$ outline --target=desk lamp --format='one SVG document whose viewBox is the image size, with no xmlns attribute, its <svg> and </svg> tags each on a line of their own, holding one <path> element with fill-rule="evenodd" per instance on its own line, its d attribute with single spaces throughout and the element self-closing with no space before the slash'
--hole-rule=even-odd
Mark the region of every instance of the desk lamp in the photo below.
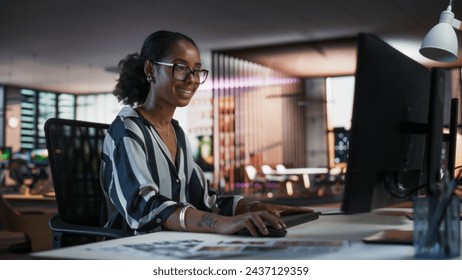
<svg viewBox="0 0 462 280">
<path fill-rule="evenodd" d="M 432 60 L 443 62 L 451 62 L 457 60 L 458 44 L 456 33 L 454 29 L 461 30 L 461 21 L 457 20 L 452 12 L 452 6 L 453 0 L 450 0 L 448 8 L 440 14 L 439 23 L 430 30 L 425 37 L 419 50 L 422 55 Z"/>
</svg>

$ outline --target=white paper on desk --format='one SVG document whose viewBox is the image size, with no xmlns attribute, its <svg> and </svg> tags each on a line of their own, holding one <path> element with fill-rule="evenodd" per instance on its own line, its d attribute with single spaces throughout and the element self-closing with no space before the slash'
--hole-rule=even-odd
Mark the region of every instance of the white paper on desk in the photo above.
<svg viewBox="0 0 462 280">
<path fill-rule="evenodd" d="M 87 249 L 91 251 L 98 251 L 106 253 L 131 256 L 135 258 L 139 257 L 144 258 L 166 259 L 185 258 L 201 258 L 204 253 L 196 253 L 191 249 L 204 242 L 202 241 L 192 239 L 190 240 L 159 241 L 147 243 L 140 243 L 120 244 L 114 245 L 89 248 Z"/>
<path fill-rule="evenodd" d="M 191 239 L 186 240 L 158 241 L 146 243 L 124 244 L 87 248 L 90 250 L 104 252 L 110 254 L 126 255 L 129 257 L 152 259 L 176 259 L 180 258 L 191 259 L 201 259 L 220 258 L 235 257 L 259 254 L 280 255 L 282 259 L 286 255 L 294 256 L 299 255 L 331 253 L 340 250 L 349 244 L 347 241 L 315 241 L 303 239 L 285 239 L 230 239 L 218 241 L 214 240 L 210 241 L 203 241 Z"/>
</svg>

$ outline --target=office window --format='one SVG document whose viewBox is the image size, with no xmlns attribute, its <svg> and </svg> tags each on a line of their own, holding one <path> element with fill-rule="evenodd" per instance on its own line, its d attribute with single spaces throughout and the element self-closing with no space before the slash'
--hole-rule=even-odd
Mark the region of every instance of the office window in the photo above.
<svg viewBox="0 0 462 280">
<path fill-rule="evenodd" d="M 45 148 L 46 146 L 44 131 L 44 124 L 48 118 L 59 117 L 73 119 L 75 118 L 74 110 L 75 104 L 75 97 L 71 94 L 48 92 L 38 91 L 27 89 L 20 89 L 21 101 L 21 147 L 30 149 L 35 148 Z"/>
<path fill-rule="evenodd" d="M 97 122 L 104 123 L 111 123 L 114 119 L 122 107 L 118 102 L 115 96 L 111 93 L 106 93 L 102 94 L 81 95 L 77 96 L 77 104 L 76 119 L 87 121 Z"/>
<path fill-rule="evenodd" d="M 20 91 L 21 97 L 21 147 L 31 149 L 35 147 L 36 123 L 36 92 L 32 90 L 23 89 Z"/>
<path fill-rule="evenodd" d="M 36 142 L 36 147 L 42 148 L 46 146 L 44 130 L 44 125 L 47 119 L 57 116 L 57 96 L 55 93 L 47 92 L 39 92 L 38 95 L 37 127 L 36 132 L 37 132 L 37 136 L 35 140 Z"/>
<path fill-rule="evenodd" d="M 354 92 L 354 76 L 347 76 L 343 77 L 331 77 L 326 79 L 326 98 L 328 134 L 329 160 L 329 166 L 336 166 L 346 164 L 348 152 L 349 130 L 351 126 Z"/>
<path fill-rule="evenodd" d="M 0 85 L 0 146 L 2 146 L 4 145 L 5 137 L 4 133 L 5 129 L 4 124 L 5 126 L 5 113 L 6 109 L 5 102 L 5 96 L 4 87 Z"/>
<path fill-rule="evenodd" d="M 59 94 L 58 99 L 59 109 L 57 113 L 59 118 L 72 119 L 74 119 L 76 115 L 76 108 L 75 110 L 76 105 L 75 96 L 70 94 Z"/>
</svg>

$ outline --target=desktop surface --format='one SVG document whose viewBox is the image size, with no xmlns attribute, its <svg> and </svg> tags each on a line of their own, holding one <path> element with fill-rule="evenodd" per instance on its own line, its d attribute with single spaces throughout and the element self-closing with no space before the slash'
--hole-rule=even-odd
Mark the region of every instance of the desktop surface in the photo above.
<svg viewBox="0 0 462 280">
<path fill-rule="evenodd" d="M 175 232 L 160 232 L 84 245 L 34 253 L 31 257 L 49 259 L 305 259 L 328 260 L 377 260 L 414 259 L 414 250 L 412 245 L 378 244 L 368 244 L 362 241 L 363 238 L 385 230 L 413 230 L 413 223 L 404 215 L 383 215 L 376 213 L 352 214 L 322 215 L 316 220 L 287 229 L 287 236 L 279 238 L 259 238 L 210 234 Z M 328 213 L 339 209 L 317 208 L 314 210 Z"/>
</svg>

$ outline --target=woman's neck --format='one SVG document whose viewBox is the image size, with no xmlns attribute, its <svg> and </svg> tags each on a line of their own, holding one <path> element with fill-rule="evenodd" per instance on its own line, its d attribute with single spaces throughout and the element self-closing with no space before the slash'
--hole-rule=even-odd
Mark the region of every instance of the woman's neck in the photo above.
<svg viewBox="0 0 462 280">
<path fill-rule="evenodd" d="M 168 111 L 161 108 L 160 106 L 148 107 L 144 105 L 142 105 L 136 108 L 140 111 L 144 118 L 148 119 L 151 123 L 157 127 L 164 128 L 170 125 L 171 121 L 173 117 L 173 112 L 168 112 Z"/>
<path fill-rule="evenodd" d="M 160 105 L 155 103 L 147 103 L 146 103 L 136 108 L 141 114 L 154 128 L 168 149 L 171 156 L 171 161 L 175 166 L 175 160 L 176 156 L 177 148 L 175 133 L 173 126 L 171 122 L 173 117 L 174 110 L 170 110 L 166 109 Z M 166 108 L 170 108 L 168 105 Z M 152 106 L 148 105 L 152 104 Z"/>
<path fill-rule="evenodd" d="M 145 102 L 137 108 L 143 115 L 147 119 L 154 125 L 157 127 L 164 128 L 169 126 L 173 117 L 175 110 L 175 108 L 153 97 L 156 95 L 149 94 Z"/>
</svg>

